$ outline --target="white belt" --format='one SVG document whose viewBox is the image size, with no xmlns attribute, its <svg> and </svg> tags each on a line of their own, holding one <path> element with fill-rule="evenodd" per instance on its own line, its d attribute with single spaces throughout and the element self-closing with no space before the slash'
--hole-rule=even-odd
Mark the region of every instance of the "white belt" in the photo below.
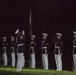
<svg viewBox="0 0 76 75">
<path fill-rule="evenodd" d="M 76 47 L 76 46 L 72 46 L 75 47 Z"/>
<path fill-rule="evenodd" d="M 31 47 L 31 49 L 34 49 L 34 47 Z"/>
<path fill-rule="evenodd" d="M 14 47 L 11 47 L 11 49 L 14 49 Z"/>
<path fill-rule="evenodd" d="M 46 49 L 48 47 L 42 47 L 42 49 Z"/>
<path fill-rule="evenodd" d="M 18 46 L 23 46 L 25 44 L 18 44 Z"/>
</svg>

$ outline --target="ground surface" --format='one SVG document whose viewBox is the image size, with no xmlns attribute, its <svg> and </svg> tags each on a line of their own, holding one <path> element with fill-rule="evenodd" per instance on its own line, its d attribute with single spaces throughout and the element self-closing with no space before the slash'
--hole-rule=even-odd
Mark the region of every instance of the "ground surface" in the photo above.
<svg viewBox="0 0 76 75">
<path fill-rule="evenodd" d="M 8 67 L 6 67 L 0 66 L 0 75 L 76 75 L 76 73 L 75 72 L 65 71 L 60 72 L 53 70 L 49 70 L 35 69 L 24 68 L 23 67 L 22 72 L 16 72 L 16 68 Z"/>
</svg>

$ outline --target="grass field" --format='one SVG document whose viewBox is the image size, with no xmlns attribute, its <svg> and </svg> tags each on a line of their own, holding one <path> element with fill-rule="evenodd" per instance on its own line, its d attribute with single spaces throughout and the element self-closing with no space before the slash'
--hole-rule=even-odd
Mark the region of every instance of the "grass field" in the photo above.
<svg viewBox="0 0 76 75">
<path fill-rule="evenodd" d="M 60 72 L 53 70 L 48 70 L 38 69 L 34 69 L 24 68 L 23 67 L 22 72 L 16 72 L 16 68 L 8 67 L 6 67 L 0 66 L 0 75 L 76 75 L 76 73 L 74 72 L 68 71 L 64 71 Z"/>
</svg>

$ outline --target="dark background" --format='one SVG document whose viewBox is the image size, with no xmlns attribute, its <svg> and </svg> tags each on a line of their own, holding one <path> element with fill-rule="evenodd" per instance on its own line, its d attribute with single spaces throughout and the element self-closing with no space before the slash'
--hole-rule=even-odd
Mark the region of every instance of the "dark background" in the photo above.
<svg viewBox="0 0 76 75">
<path fill-rule="evenodd" d="M 30 15 L 29 14 L 31 9 L 32 13 L 32 24 L 33 34 L 37 35 L 36 36 L 37 46 L 36 56 L 37 64 L 36 66 L 39 68 L 43 67 L 42 66 L 41 61 L 41 44 L 42 36 L 42 32 L 44 32 L 48 33 L 49 37 L 48 35 L 49 49 L 49 68 L 51 69 L 55 69 L 55 64 L 54 57 L 53 53 L 54 55 L 54 45 L 51 41 L 51 39 L 55 34 L 57 32 L 61 32 L 63 35 L 62 39 L 63 39 L 64 46 L 63 53 L 63 69 L 66 70 L 72 70 L 72 46 L 73 34 L 73 30 L 76 30 L 76 1 L 55 0 L 21 0 L 17 1 L 11 0 L 12 1 L 8 0 L 9 1 L 5 0 L 1 0 L 3 1 L 0 1 L 0 39 L 1 37 L 0 41 L 2 41 L 2 36 L 6 36 L 8 37 L 8 41 L 10 41 L 10 36 L 15 36 L 14 33 L 17 28 L 24 29 L 26 33 L 26 49 L 25 53 L 26 61 L 29 61 L 29 51 L 30 35 L 29 18 Z M 1 50 L 0 52 L 0 57 L 1 55 Z M 7 56 L 11 57 L 9 55 Z M 9 53 L 9 49 L 8 52 Z M 27 65 L 26 66 L 27 68 Z"/>
</svg>

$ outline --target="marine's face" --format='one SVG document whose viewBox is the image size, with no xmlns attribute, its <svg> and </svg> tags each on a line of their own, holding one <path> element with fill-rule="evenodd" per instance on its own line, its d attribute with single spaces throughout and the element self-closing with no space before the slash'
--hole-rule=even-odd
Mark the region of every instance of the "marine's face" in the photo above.
<svg viewBox="0 0 76 75">
<path fill-rule="evenodd" d="M 3 42 L 7 41 L 5 40 L 7 39 L 3 39 Z"/>
<path fill-rule="evenodd" d="M 43 36 L 43 40 L 47 39 L 47 36 Z"/>
<path fill-rule="evenodd" d="M 61 36 L 57 36 L 57 39 L 61 39 Z"/>
<path fill-rule="evenodd" d="M 76 35 L 74 35 L 75 40 L 76 39 Z"/>
<path fill-rule="evenodd" d="M 14 39 L 11 39 L 11 41 L 14 41 Z"/>
<path fill-rule="evenodd" d="M 31 37 L 31 40 L 34 40 L 36 38 Z"/>
</svg>

